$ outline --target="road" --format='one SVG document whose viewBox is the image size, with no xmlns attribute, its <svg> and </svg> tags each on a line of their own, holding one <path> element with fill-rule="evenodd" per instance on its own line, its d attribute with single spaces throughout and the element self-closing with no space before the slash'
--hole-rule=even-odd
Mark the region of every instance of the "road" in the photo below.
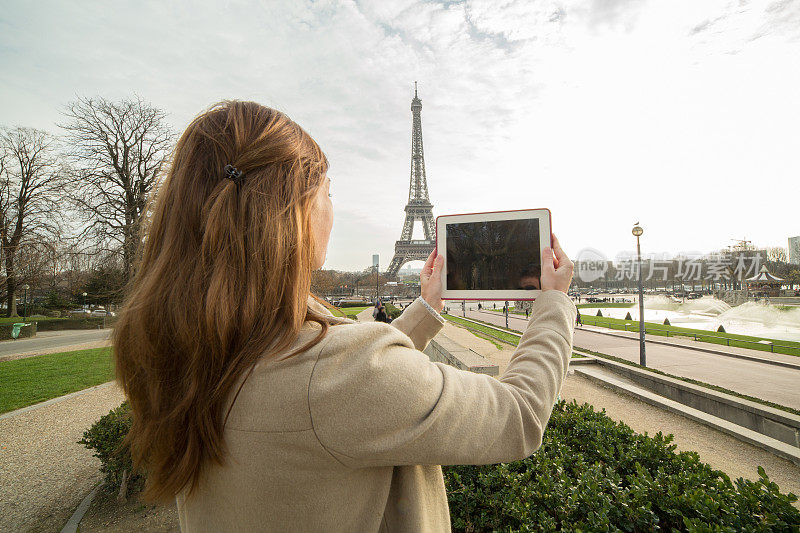
<svg viewBox="0 0 800 533">
<path fill-rule="evenodd" d="M 646 346 L 647 366 L 675 375 L 694 379 L 723 387 L 736 392 L 770 401 L 800 410 L 800 370 L 689 349 L 677 346 L 668 346 L 648 342 Z M 574 346 L 591 350 L 626 359 L 639 363 L 639 348 L 638 339 L 617 337 L 576 327 L 574 334 Z M 505 318 L 499 314 L 467 310 L 466 317 L 505 326 Z M 509 327 L 520 330 L 525 328 L 525 319 L 509 315 Z M 461 312 L 453 312 L 453 316 L 461 316 Z"/>
<path fill-rule="evenodd" d="M 89 343 L 98 343 L 108 340 L 112 329 L 94 329 L 92 330 L 73 330 L 37 332 L 36 337 L 4 341 L 0 341 L 0 360 L 12 356 L 34 353 L 49 353 L 64 348 L 72 347 Z"/>
</svg>

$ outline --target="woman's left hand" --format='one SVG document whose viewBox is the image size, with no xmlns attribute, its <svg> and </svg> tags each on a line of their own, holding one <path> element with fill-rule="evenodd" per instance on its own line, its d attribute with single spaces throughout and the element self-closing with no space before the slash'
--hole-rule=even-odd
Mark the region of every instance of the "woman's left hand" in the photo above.
<svg viewBox="0 0 800 533">
<path fill-rule="evenodd" d="M 439 312 L 443 310 L 443 303 L 441 297 L 442 292 L 441 275 L 444 263 L 444 256 L 437 256 L 437 250 L 434 248 L 425 263 L 420 274 L 421 294 L 422 298 L 433 308 Z"/>
</svg>

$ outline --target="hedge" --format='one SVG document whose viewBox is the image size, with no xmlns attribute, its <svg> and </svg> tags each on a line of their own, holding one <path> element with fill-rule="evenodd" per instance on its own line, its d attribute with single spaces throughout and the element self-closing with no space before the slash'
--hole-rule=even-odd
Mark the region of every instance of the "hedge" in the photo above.
<svg viewBox="0 0 800 533">
<path fill-rule="evenodd" d="M 17 338 L 26 338 L 35 336 L 37 329 L 37 323 L 23 320 L 20 319 L 18 322 L 28 324 L 27 326 L 23 326 L 20 330 Z M 13 339 L 12 332 L 13 328 L 13 324 L 0 324 L 0 340 L 6 340 Z"/>
<path fill-rule="evenodd" d="M 402 314 L 402 310 L 398 308 L 394 305 L 388 302 L 385 306 L 385 310 L 388 316 L 393 320 L 397 318 Z"/>
<path fill-rule="evenodd" d="M 556 404 L 539 451 L 523 461 L 483 466 L 448 466 L 443 468 L 454 531 L 754 531 L 798 531 L 800 511 L 792 506 L 798 496 L 781 494 L 777 485 L 769 480 L 762 467 L 758 467 L 759 479 L 754 482 L 740 478 L 732 482 L 727 475 L 700 461 L 697 452 L 675 452 L 672 435 L 663 436 L 660 432 L 652 437 L 636 433 L 624 423 L 617 423 L 588 404 L 566 403 L 562 401 Z"/>
<path fill-rule="evenodd" d="M 800 511 L 791 505 L 798 498 L 793 494 L 784 495 L 759 466 L 757 482 L 739 478 L 732 482 L 727 475 L 702 462 L 696 452 L 675 452 L 672 435 L 663 436 L 660 432 L 653 436 L 637 434 L 625 424 L 616 422 L 590 405 L 560 401 L 554 407 L 540 450 L 524 460 L 490 465 L 444 466 L 443 470 L 453 531 L 731 531 L 798 531 Z M 126 452 L 115 456 L 112 452 L 129 429 L 130 414 L 126 403 L 99 420 L 85 435 L 81 443 L 96 450 L 110 489 L 120 487 L 125 469 L 130 469 L 130 455 Z M 133 476 L 135 486 L 141 487 L 142 476 Z"/>
<path fill-rule="evenodd" d="M 115 321 L 117 317 L 107 316 L 109 317 L 71 318 L 55 320 L 43 320 L 38 322 L 38 331 L 51 331 L 73 329 L 95 329 L 102 328 L 105 320 L 105 325 L 112 325 Z"/>
</svg>

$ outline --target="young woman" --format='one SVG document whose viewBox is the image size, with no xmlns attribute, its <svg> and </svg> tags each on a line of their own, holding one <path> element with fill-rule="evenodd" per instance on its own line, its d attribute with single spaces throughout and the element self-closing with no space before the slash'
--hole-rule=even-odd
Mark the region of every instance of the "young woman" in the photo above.
<svg viewBox="0 0 800 533">
<path fill-rule="evenodd" d="M 431 254 L 421 275 L 421 295 L 392 324 L 359 322 L 333 317 L 310 291 L 311 272 L 323 265 L 333 217 L 326 157 L 311 137 L 284 114 L 252 102 L 231 101 L 218 104 L 196 118 L 179 139 L 166 180 L 157 194 L 143 239 L 141 260 L 113 336 L 117 377 L 131 403 L 134 424 L 127 438 L 136 467 L 146 470 L 145 501 L 170 501 L 176 497 L 182 531 L 347 531 L 450 530 L 449 513 L 440 464 L 494 464 L 528 457 L 538 446 L 566 372 L 571 349 L 575 307 L 565 293 L 572 277 L 572 265 L 553 236 L 553 250 L 545 252 L 541 297 L 534 303 L 533 316 L 504 375 L 499 379 L 432 362 L 421 351 L 443 326 L 440 275 L 444 259 Z"/>
</svg>

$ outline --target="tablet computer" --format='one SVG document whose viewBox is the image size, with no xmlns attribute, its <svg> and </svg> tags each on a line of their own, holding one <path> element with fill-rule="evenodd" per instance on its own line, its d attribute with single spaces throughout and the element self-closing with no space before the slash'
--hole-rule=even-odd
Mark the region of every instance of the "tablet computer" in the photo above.
<svg viewBox="0 0 800 533">
<path fill-rule="evenodd" d="M 437 254 L 446 257 L 442 273 L 442 300 L 534 300 L 541 292 L 540 283 L 542 250 L 550 245 L 551 225 L 551 215 L 549 209 L 536 209 L 475 213 L 439 216 L 436 220 L 436 238 Z"/>
</svg>

